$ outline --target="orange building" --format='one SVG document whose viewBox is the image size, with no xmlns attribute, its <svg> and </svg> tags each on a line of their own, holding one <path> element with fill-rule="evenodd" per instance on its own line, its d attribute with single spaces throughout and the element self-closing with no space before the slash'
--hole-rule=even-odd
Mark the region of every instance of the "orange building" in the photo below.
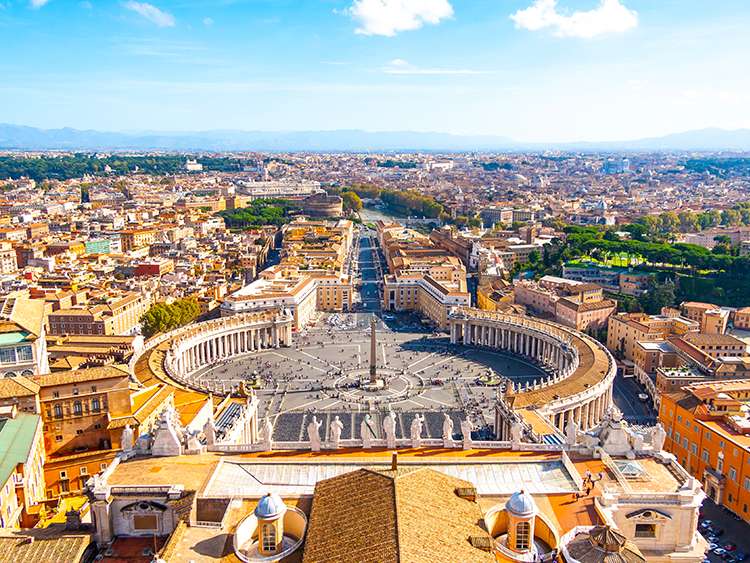
<svg viewBox="0 0 750 563">
<path fill-rule="evenodd" d="M 667 433 L 665 448 L 675 455 L 684 468 L 701 481 L 708 496 L 750 523 L 750 419 L 747 414 L 747 409 L 750 405 L 750 379 L 730 381 L 715 381 L 688 385 L 678 392 L 662 395 L 659 418 Z"/>
</svg>

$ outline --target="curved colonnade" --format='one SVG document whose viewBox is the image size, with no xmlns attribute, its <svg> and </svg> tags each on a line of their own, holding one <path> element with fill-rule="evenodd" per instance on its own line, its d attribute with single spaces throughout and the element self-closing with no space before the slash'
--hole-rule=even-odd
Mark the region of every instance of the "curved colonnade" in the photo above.
<svg viewBox="0 0 750 563">
<path fill-rule="evenodd" d="M 267 311 L 263 312 L 241 314 L 203 322 L 188 326 L 171 333 L 170 346 L 165 358 L 165 368 L 168 374 L 181 382 L 196 371 L 215 362 L 245 354 L 271 348 L 292 345 L 292 315 L 287 311 Z"/>
<path fill-rule="evenodd" d="M 604 346 L 592 338 L 569 328 L 553 323 L 521 316 L 490 312 L 472 308 L 456 308 L 449 315 L 449 327 L 452 343 L 489 348 L 517 354 L 530 359 L 552 372 L 550 377 L 523 387 L 517 386 L 505 398 L 508 414 L 515 410 L 528 424 L 538 413 L 559 431 L 563 432 L 570 420 L 574 421 L 580 429 L 587 430 L 597 425 L 612 404 L 612 386 L 616 372 L 615 360 Z M 510 416 L 496 422 L 497 439 L 507 439 L 513 421 Z"/>
</svg>

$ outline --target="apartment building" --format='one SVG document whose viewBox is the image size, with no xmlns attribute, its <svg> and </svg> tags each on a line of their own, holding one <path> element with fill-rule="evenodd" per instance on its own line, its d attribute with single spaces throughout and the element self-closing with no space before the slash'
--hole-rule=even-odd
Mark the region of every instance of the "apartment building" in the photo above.
<svg viewBox="0 0 750 563">
<path fill-rule="evenodd" d="M 413 310 L 418 311 L 440 327 L 446 327 L 449 310 L 455 306 L 469 306 L 472 302 L 466 283 L 466 269 L 460 258 L 451 254 L 447 250 L 436 245 L 434 241 L 418 232 L 405 228 L 401 224 L 377 222 L 378 238 L 382 247 L 390 273 L 384 276 L 382 302 L 383 309 L 389 311 L 400 311 Z"/>
<path fill-rule="evenodd" d="M 701 332 L 715 334 L 723 334 L 726 330 L 730 315 L 729 310 L 720 308 L 716 305 L 708 303 L 696 302 L 683 302 L 680 306 L 680 311 L 683 316 L 699 323 Z"/>
<path fill-rule="evenodd" d="M 734 316 L 734 328 L 742 330 L 750 330 L 750 307 L 744 307 L 735 311 Z"/>
<path fill-rule="evenodd" d="M 698 332 L 700 328 L 698 322 L 674 314 L 649 315 L 642 313 L 618 313 L 609 317 L 608 324 L 607 348 L 622 359 L 634 361 L 636 346 L 638 341 L 651 342 L 664 340 L 673 335 L 681 336 L 689 332 Z"/>
<path fill-rule="evenodd" d="M 281 264 L 268 268 L 260 273 L 258 279 L 226 297 L 221 306 L 221 315 L 225 316 L 247 312 L 280 309 L 288 309 L 294 318 L 294 329 L 299 330 L 306 325 L 318 310 L 334 312 L 342 312 L 351 311 L 353 295 L 350 277 L 333 273 L 312 273 L 301 271 L 296 267 Z"/>
<path fill-rule="evenodd" d="M 13 274 L 18 271 L 18 267 L 16 251 L 11 243 L 7 242 L 0 242 L 0 275 Z"/>
<path fill-rule="evenodd" d="M 123 335 L 132 333 L 140 324 L 140 319 L 150 306 L 150 300 L 141 293 L 131 292 L 120 294 L 107 294 L 93 298 L 84 306 L 79 306 L 57 310 L 48 315 L 48 321 L 51 335 Z"/>
<path fill-rule="evenodd" d="M 596 284 L 580 282 L 551 276 L 544 276 L 537 282 L 529 280 L 519 280 L 514 286 L 515 302 L 535 313 L 580 331 L 590 331 L 602 329 L 607 325 L 607 320 L 616 310 L 617 304 L 612 300 L 604 298 L 602 288 Z"/>
<path fill-rule="evenodd" d="M 151 244 L 156 241 L 156 231 L 152 229 L 128 229 L 120 232 L 121 247 L 123 252 L 128 252 L 148 247 Z"/>
<path fill-rule="evenodd" d="M 750 410 L 750 379 L 732 381 L 713 381 L 688 385 L 678 392 L 663 395 L 658 417 L 668 433 L 665 448 L 676 456 L 683 467 L 702 483 L 707 495 L 715 502 L 727 508 L 750 523 L 750 420 L 747 415 Z"/>
<path fill-rule="evenodd" d="M 37 513 L 39 504 L 45 497 L 45 487 L 43 467 L 45 462 L 45 455 L 41 417 L 37 414 L 19 411 L 15 405 L 0 407 L 0 528 L 31 527 L 36 524 L 35 513 Z"/>
</svg>

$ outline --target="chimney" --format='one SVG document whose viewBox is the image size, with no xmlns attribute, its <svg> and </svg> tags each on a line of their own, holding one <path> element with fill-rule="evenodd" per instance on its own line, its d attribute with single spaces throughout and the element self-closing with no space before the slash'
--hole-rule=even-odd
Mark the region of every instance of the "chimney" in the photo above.
<svg viewBox="0 0 750 563">
<path fill-rule="evenodd" d="M 398 468 L 398 453 L 396 452 L 392 452 L 391 466 L 391 470 L 395 472 Z"/>
</svg>

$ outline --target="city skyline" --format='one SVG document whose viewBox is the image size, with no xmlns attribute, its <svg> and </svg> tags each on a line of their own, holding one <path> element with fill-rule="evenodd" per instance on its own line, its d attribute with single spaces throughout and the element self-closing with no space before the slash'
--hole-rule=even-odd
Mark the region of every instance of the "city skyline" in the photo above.
<svg viewBox="0 0 750 563">
<path fill-rule="evenodd" d="M 750 10 L 740 2 L 726 1 L 721 13 L 700 2 L 660 2 L 658 6 L 638 0 L 522 0 L 505 2 L 444 0 L 422 0 L 418 2 L 357 0 L 299 3 L 282 1 L 232 2 L 71 2 L 34 0 L 0 3 L 0 26 L 7 38 L 3 60 L 4 83 L 0 88 L 0 121 L 43 128 L 68 127 L 116 131 L 182 131 L 229 129 L 280 131 L 359 129 L 373 131 L 443 131 L 451 134 L 504 136 L 522 142 L 620 141 L 712 127 L 731 129 L 750 127 L 750 119 L 742 109 L 748 101 L 748 79 L 742 71 L 749 41 L 742 34 L 750 18 Z"/>
</svg>

